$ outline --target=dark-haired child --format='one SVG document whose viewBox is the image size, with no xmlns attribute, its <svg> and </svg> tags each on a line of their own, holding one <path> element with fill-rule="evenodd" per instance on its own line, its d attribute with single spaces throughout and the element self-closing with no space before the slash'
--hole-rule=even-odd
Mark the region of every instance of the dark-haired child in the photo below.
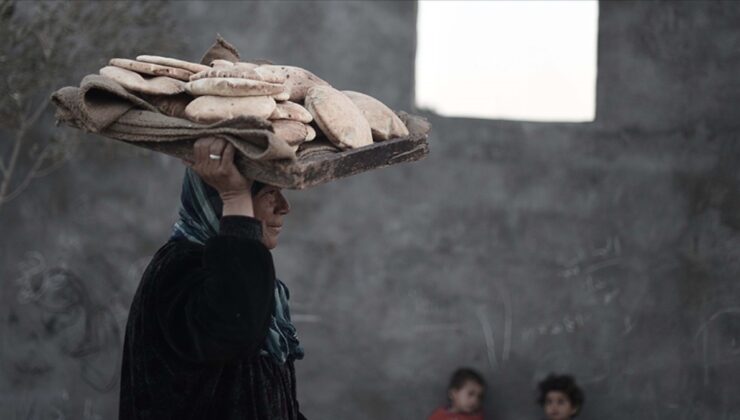
<svg viewBox="0 0 740 420">
<path fill-rule="evenodd" d="M 569 420 L 575 418 L 580 412 L 584 402 L 584 396 L 582 390 L 577 386 L 573 377 L 569 375 L 561 375 L 551 374 L 538 384 L 539 393 L 538 402 L 543 409 L 547 420 Z"/>
<path fill-rule="evenodd" d="M 469 368 L 459 368 L 452 375 L 448 388 L 449 406 L 439 408 L 432 413 L 428 420 L 483 420 L 482 407 L 482 402 L 485 389 L 485 382 L 480 374 L 474 370 Z"/>
</svg>

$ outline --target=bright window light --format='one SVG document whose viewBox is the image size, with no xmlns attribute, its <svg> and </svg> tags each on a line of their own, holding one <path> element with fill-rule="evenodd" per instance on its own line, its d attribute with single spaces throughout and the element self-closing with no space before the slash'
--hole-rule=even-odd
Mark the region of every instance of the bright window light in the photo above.
<svg viewBox="0 0 740 420">
<path fill-rule="evenodd" d="M 418 2 L 418 21 L 416 71 L 416 105 L 433 111 L 444 116 L 538 121 L 559 121 L 578 122 L 593 121 L 595 116 L 598 14 L 598 1 L 423 1 Z"/>
</svg>

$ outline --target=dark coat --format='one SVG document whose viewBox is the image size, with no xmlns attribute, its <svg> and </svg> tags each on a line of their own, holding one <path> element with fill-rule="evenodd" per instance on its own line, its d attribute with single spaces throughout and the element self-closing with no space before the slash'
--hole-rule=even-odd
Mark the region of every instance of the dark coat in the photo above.
<svg viewBox="0 0 740 420">
<path fill-rule="evenodd" d="M 275 276 L 271 253 L 261 242 L 261 223 L 256 219 L 244 216 L 226 216 L 221 218 L 219 234 L 209 239 L 202 245 L 182 239 L 171 240 L 159 249 L 146 269 L 131 306 L 127 324 L 123 355 L 119 420 L 165 420 L 169 419 L 226 420 L 246 419 L 289 420 L 303 419 L 296 398 L 294 359 L 281 364 L 271 357 L 259 355 L 259 349 L 265 341 L 274 307 Z"/>
</svg>

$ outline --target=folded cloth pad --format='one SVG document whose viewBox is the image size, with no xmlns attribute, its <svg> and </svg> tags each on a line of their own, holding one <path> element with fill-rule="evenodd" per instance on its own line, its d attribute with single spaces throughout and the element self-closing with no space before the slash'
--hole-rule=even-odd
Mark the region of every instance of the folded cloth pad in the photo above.
<svg viewBox="0 0 740 420">
<path fill-rule="evenodd" d="M 57 123 L 64 123 L 73 127 L 161 152 L 181 158 L 192 156 L 192 143 L 200 137 L 217 136 L 229 142 L 248 159 L 260 161 L 296 158 L 295 151 L 287 142 L 276 137 L 269 121 L 252 117 L 241 117 L 208 125 L 200 124 L 162 114 L 155 106 L 128 91 L 115 81 L 106 77 L 92 74 L 84 77 L 79 87 L 65 87 L 55 92 L 51 98 L 57 109 L 56 115 Z"/>
</svg>

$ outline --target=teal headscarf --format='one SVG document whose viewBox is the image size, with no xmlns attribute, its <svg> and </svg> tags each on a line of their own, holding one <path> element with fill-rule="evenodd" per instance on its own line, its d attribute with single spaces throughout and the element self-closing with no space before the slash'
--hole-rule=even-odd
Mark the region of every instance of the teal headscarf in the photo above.
<svg viewBox="0 0 740 420">
<path fill-rule="evenodd" d="M 171 239 L 178 238 L 185 238 L 195 243 L 204 244 L 208 238 L 217 235 L 219 227 L 219 221 L 223 205 L 217 191 L 204 182 L 192 169 L 186 168 L 181 195 L 181 206 L 179 210 L 179 220 L 173 225 Z M 289 291 L 286 285 L 276 278 L 275 294 L 275 307 L 265 343 L 261 346 L 260 354 L 272 356 L 276 360 L 284 364 L 290 356 L 296 359 L 303 359 L 304 352 L 296 336 L 296 330 L 291 322 L 288 302 L 289 298 Z M 256 184 L 257 188 L 252 189 L 253 196 L 261 184 Z"/>
</svg>

